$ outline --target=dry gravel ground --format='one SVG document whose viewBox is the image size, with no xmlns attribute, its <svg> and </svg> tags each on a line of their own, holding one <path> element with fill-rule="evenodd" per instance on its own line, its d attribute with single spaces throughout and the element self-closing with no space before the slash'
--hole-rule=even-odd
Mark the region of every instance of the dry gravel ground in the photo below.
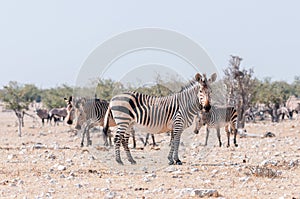
<svg viewBox="0 0 300 199">
<path fill-rule="evenodd" d="M 277 136 L 268 138 L 254 137 L 238 138 L 238 147 L 219 147 L 215 134 L 211 133 L 208 146 L 204 147 L 204 129 L 197 135 L 193 134 L 192 128 L 187 129 L 183 134 L 182 142 L 179 155 L 183 162 L 182 166 L 168 166 L 169 135 L 165 134 L 156 136 L 159 146 L 154 148 L 150 146 L 131 150 L 138 165 L 130 165 L 123 152 L 121 156 L 125 165 L 120 167 L 114 160 L 114 150 L 102 147 L 102 139 L 99 132 L 92 133 L 93 147 L 79 147 L 81 139 L 72 132 L 69 126 L 61 124 L 57 127 L 47 125 L 42 128 L 40 120 L 36 121 L 26 116 L 22 137 L 17 137 L 16 116 L 11 112 L 0 112 L 0 198 L 7 198 L 191 198 L 203 196 L 207 197 L 232 198 L 300 198 L 300 129 L 299 120 L 285 121 L 279 123 L 261 122 L 247 124 L 246 128 L 248 133 L 262 135 L 268 131 L 272 132 Z M 222 135 L 223 143 L 227 144 L 224 131 Z M 142 143 L 138 141 L 138 147 L 142 147 Z M 138 136 L 145 135 L 138 132 Z"/>
</svg>

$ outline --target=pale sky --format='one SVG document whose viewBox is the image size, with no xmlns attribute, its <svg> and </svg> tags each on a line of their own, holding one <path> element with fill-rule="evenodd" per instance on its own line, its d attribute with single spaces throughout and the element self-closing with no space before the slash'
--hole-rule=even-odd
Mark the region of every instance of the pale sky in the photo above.
<svg viewBox="0 0 300 199">
<path fill-rule="evenodd" d="M 283 80 L 291 82 L 296 75 L 300 76 L 299 54 L 300 50 L 300 1 L 193 1 L 153 1 L 76 1 L 72 0 L 66 1 L 41 1 L 37 0 L 19 1 L 10 0 L 0 2 L 0 87 L 12 80 L 22 83 L 32 83 L 42 88 L 53 87 L 66 83 L 73 86 L 79 71 L 82 65 L 92 51 L 103 42 L 115 35 L 138 28 L 151 27 L 173 30 L 185 35 L 203 47 L 221 72 L 228 64 L 229 55 L 238 55 L 243 57 L 242 67 L 249 68 L 254 68 L 255 76 L 260 78 L 270 77 L 274 80 Z"/>
</svg>

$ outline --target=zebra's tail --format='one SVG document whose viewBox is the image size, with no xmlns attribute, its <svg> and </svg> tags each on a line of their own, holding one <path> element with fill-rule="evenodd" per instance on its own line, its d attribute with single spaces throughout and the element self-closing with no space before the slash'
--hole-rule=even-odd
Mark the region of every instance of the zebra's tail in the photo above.
<svg viewBox="0 0 300 199">
<path fill-rule="evenodd" d="M 109 120 L 112 115 L 111 111 L 111 107 L 110 109 L 109 105 L 104 118 L 103 131 L 104 138 L 107 139 L 108 135 L 109 124 Z"/>
</svg>

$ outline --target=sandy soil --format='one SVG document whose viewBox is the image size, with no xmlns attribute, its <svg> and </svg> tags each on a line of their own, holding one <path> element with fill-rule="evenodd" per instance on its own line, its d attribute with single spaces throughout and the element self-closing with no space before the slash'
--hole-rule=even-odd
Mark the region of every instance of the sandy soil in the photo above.
<svg viewBox="0 0 300 199">
<path fill-rule="evenodd" d="M 25 117 L 25 124 L 22 137 L 17 136 L 16 117 L 12 112 L 0 112 L 0 198 L 7 198 L 190 198 L 199 197 L 204 189 L 215 190 L 215 192 L 211 192 L 212 197 L 235 198 L 300 198 L 300 129 L 299 120 L 285 121 L 275 124 L 267 121 L 247 124 L 246 128 L 248 133 L 255 134 L 260 136 L 269 131 L 277 136 L 268 138 L 254 137 L 238 138 L 238 147 L 219 147 L 215 133 L 211 133 L 208 146 L 203 146 L 205 135 L 203 128 L 197 136 L 193 134 L 192 128 L 187 129 L 183 134 L 179 155 L 183 162 L 183 166 L 169 165 L 167 158 L 169 147 L 169 137 L 166 133 L 156 136 L 158 147 L 148 146 L 142 149 L 142 143 L 138 141 L 138 149 L 132 149 L 132 154 L 138 165 L 130 165 L 124 153 L 120 154 L 125 165 L 121 166 L 114 161 L 114 150 L 102 147 L 102 139 L 99 132 L 92 133 L 93 147 L 80 147 L 80 137 L 76 135 L 69 126 L 61 124 L 57 126 L 46 125 L 42 128 L 40 120 L 35 120 L 29 117 Z M 223 131 L 222 136 L 223 143 L 226 144 L 225 134 Z M 138 136 L 145 136 L 141 132 Z"/>
</svg>

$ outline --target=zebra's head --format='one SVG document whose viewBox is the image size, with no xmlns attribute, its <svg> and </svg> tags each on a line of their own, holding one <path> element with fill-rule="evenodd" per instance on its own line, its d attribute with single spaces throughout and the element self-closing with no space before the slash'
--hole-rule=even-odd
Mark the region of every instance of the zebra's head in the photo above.
<svg viewBox="0 0 300 199">
<path fill-rule="evenodd" d="M 73 124 L 74 116 L 75 108 L 74 110 L 73 99 L 71 95 L 68 99 L 66 98 L 64 98 L 67 104 L 67 109 L 66 107 L 67 113 L 67 115 L 65 119 L 67 123 L 67 124 L 71 125 Z"/>
<path fill-rule="evenodd" d="M 200 83 L 200 88 L 197 95 L 198 95 L 198 99 L 202 107 L 199 109 L 203 109 L 207 112 L 209 111 L 211 107 L 210 103 L 211 99 L 210 95 L 211 93 L 211 89 L 210 84 L 215 81 L 217 77 L 216 73 L 213 73 L 209 79 L 208 80 L 205 74 L 202 75 L 198 73 L 195 75 L 195 80 Z"/>
<path fill-rule="evenodd" d="M 83 124 L 85 119 L 85 115 L 82 107 L 85 102 L 85 98 L 76 99 L 76 100 L 71 97 L 68 99 L 64 98 L 67 103 L 67 116 L 66 118 L 67 124 L 72 125 L 75 121 L 75 129 L 80 130 L 82 125 Z"/>
</svg>

